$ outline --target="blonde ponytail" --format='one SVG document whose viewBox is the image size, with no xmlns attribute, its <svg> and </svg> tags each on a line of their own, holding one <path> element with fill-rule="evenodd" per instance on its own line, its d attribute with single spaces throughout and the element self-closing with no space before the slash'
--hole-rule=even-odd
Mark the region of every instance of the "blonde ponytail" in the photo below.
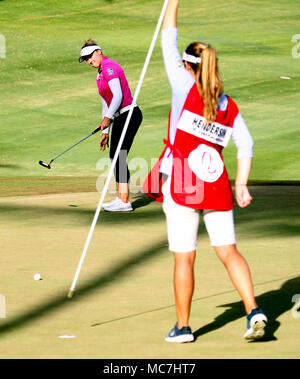
<svg viewBox="0 0 300 379">
<path fill-rule="evenodd" d="M 201 63 L 197 64 L 189 63 L 196 75 L 196 81 L 198 89 L 204 103 L 204 115 L 206 122 L 215 122 L 217 115 L 218 101 L 219 97 L 223 91 L 223 83 L 218 69 L 218 65 L 216 53 L 216 50 L 211 47 L 211 45 L 199 42 L 195 42 L 188 46 L 186 53 L 196 56 L 201 58 Z"/>
</svg>

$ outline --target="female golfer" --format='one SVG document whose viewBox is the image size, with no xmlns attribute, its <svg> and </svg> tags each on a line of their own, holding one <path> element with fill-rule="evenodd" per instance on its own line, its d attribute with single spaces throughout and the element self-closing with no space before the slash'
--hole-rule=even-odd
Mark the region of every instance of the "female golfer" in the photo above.
<svg viewBox="0 0 300 379">
<path fill-rule="evenodd" d="M 97 69 L 97 74 L 96 81 L 101 98 L 102 104 L 102 120 L 100 124 L 102 135 L 99 142 L 101 151 L 104 151 L 108 145 L 109 137 L 110 124 L 113 123 L 110 145 L 110 159 L 113 160 L 123 129 L 125 123 L 133 100 L 129 86 L 122 67 L 116 62 L 103 55 L 101 47 L 94 41 L 90 39 L 82 46 L 79 61 L 80 63 L 86 61 L 89 66 Z M 104 203 L 103 208 L 107 211 L 132 211 L 133 209 L 129 199 L 129 185 L 130 173 L 126 161 L 127 157 L 135 136 L 142 121 L 142 113 L 138 106 L 135 105 L 117 161 L 114 172 L 117 186 L 118 196 L 115 200 L 109 203 Z"/>
<path fill-rule="evenodd" d="M 237 250 L 235 238 L 233 215 L 233 195 L 221 152 L 232 136 L 238 150 L 235 189 L 236 201 L 240 207 L 248 206 L 252 199 L 247 187 L 247 183 L 251 165 L 253 141 L 234 101 L 223 93 L 223 87 L 217 64 L 216 51 L 209 44 L 196 42 L 189 45 L 181 58 L 177 46 L 177 15 L 179 0 L 169 0 L 162 29 L 162 49 L 166 70 L 172 90 L 172 105 L 169 117 L 169 127 L 168 140 L 158 165 L 161 175 L 164 179 L 161 192 L 151 194 L 154 172 L 149 176 L 144 185 L 145 192 L 159 201 L 163 200 L 163 209 L 166 216 L 168 233 L 169 250 L 173 252 L 175 260 L 174 277 L 174 287 L 176 306 L 177 323 L 165 338 L 169 342 L 189 342 L 194 340 L 189 321 L 194 285 L 194 266 L 199 218 L 199 214 L 203 215 L 204 222 L 214 249 L 226 268 L 231 279 L 243 301 L 247 316 L 247 327 L 244 337 L 248 339 L 260 339 L 263 335 L 267 319 L 256 303 L 254 296 L 251 275 L 246 261 Z"/>
</svg>

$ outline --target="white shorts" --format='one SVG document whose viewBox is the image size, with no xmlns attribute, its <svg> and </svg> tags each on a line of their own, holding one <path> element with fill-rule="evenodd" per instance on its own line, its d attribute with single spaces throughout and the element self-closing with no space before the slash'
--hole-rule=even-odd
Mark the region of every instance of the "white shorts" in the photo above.
<svg viewBox="0 0 300 379">
<path fill-rule="evenodd" d="M 210 240 L 212 246 L 219 246 L 235 244 L 236 243 L 234 226 L 233 211 L 199 210 L 183 206 L 176 203 L 173 200 L 170 193 L 170 176 L 161 188 L 164 196 L 163 209 L 166 216 L 168 235 L 169 250 L 173 252 L 184 253 L 196 250 L 197 246 L 197 239 L 200 216 L 200 212 L 203 214 L 203 218 Z"/>
</svg>

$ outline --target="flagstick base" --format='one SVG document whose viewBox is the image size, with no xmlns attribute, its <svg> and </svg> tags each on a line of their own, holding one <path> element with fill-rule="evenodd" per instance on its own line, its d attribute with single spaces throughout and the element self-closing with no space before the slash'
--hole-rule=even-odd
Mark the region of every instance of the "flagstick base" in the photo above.
<svg viewBox="0 0 300 379">
<path fill-rule="evenodd" d="M 68 293 L 67 297 L 70 299 L 73 297 L 74 291 L 75 290 L 70 290 Z"/>
</svg>

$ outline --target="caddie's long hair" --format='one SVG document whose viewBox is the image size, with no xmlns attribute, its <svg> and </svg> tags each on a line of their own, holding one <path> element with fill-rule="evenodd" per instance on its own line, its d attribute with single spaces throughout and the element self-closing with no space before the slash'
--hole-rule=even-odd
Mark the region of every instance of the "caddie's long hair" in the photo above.
<svg viewBox="0 0 300 379">
<path fill-rule="evenodd" d="M 217 52 L 211 45 L 200 42 L 194 42 L 189 45 L 186 50 L 186 53 L 201 58 L 201 64 L 188 63 L 196 74 L 196 81 L 201 98 L 202 97 L 204 104 L 204 115 L 206 122 L 214 122 L 217 116 L 218 100 L 220 95 L 224 90 L 223 84 L 218 67 L 218 62 L 216 54 Z"/>
</svg>

